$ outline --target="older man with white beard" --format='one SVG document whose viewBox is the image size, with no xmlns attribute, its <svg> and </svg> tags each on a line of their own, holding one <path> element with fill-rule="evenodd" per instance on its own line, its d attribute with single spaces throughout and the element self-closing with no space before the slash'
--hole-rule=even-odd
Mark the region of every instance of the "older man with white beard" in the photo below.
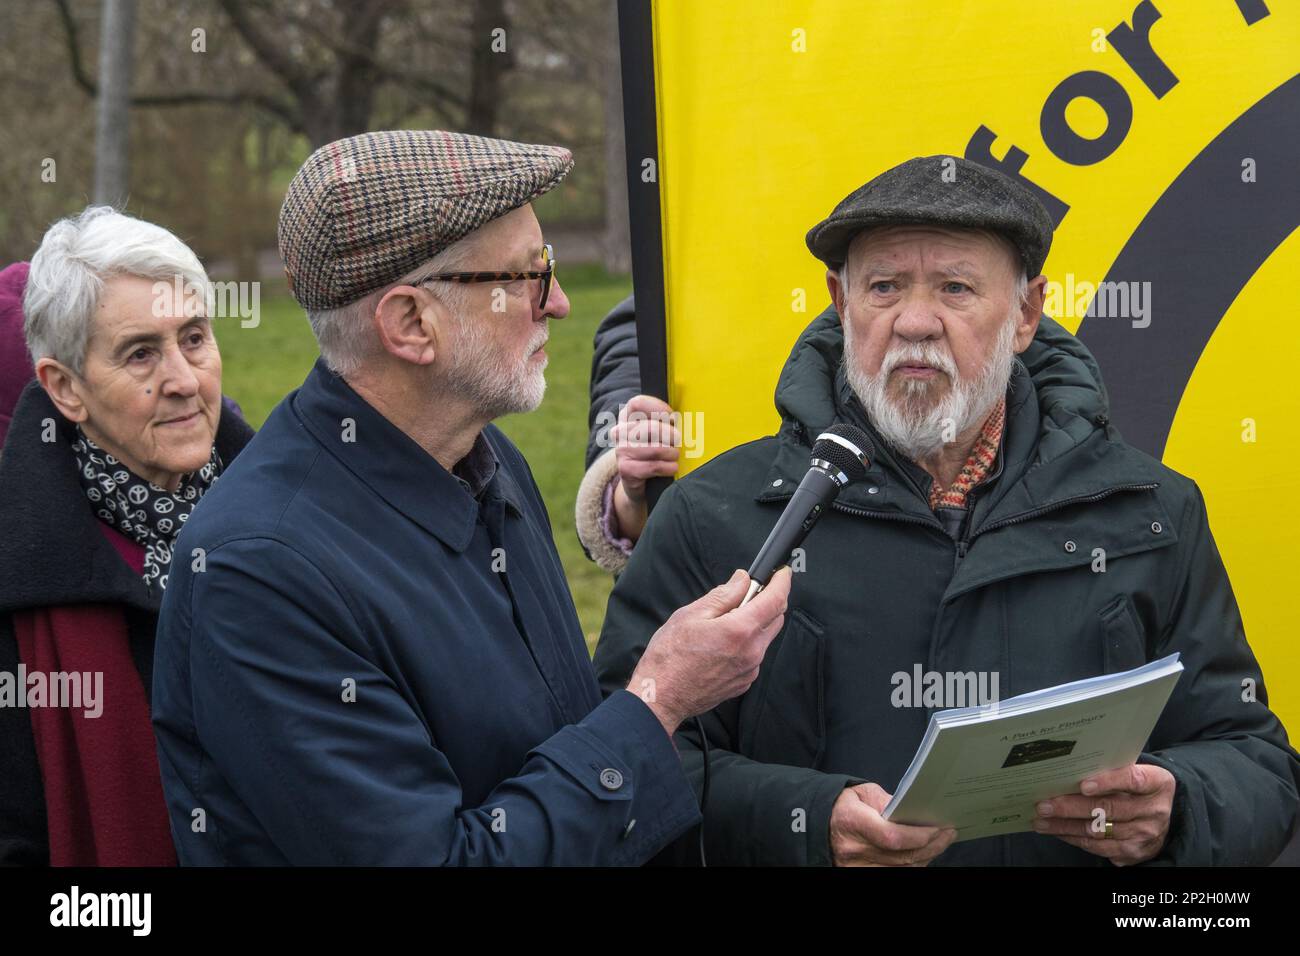
<svg viewBox="0 0 1300 956">
<path fill-rule="evenodd" d="M 306 381 L 275 409 L 248 449 L 185 526 L 160 622 L 154 671 L 154 719 L 173 834 L 182 864 L 614 865 L 642 863 L 698 819 L 698 808 L 670 738 L 680 722 L 746 690 L 782 620 L 790 573 L 742 608 L 748 581 L 742 571 L 667 615 L 626 690 L 601 699 L 539 491 L 520 452 L 491 422 L 504 414 L 532 411 L 543 398 L 548 324 L 570 310 L 530 201 L 558 184 L 573 164 L 568 150 L 437 131 L 368 133 L 326 145 L 310 156 L 289 187 L 280 220 L 280 247 L 293 293 L 307 311 L 322 354 Z"/>
<path fill-rule="evenodd" d="M 920 467 L 932 478 L 929 500 L 939 519 L 958 530 L 968 513 L 963 497 L 993 462 L 1005 416 L 1005 394 L 1016 355 L 1024 350 L 1036 330 L 1046 278 L 1040 275 L 1031 286 L 1014 245 L 1006 237 L 988 230 L 957 230 L 906 225 L 878 227 L 858 234 L 848 247 L 845 264 L 827 275 L 829 291 L 842 318 L 846 378 L 875 429 L 889 446 Z M 939 311 L 920 304 L 915 292 L 918 279 L 929 273 L 941 285 L 938 297 L 951 312 L 954 320 L 945 324 Z M 861 285 L 850 295 L 850 261 Z M 887 349 L 881 357 L 879 349 L 887 333 Z M 899 308 L 905 297 L 913 304 Z M 898 316 L 881 321 L 881 314 Z"/>
<path fill-rule="evenodd" d="M 851 422 L 878 440 L 867 480 L 847 486 L 810 536 L 791 592 L 788 624 L 770 648 L 753 688 L 702 718 L 707 747 L 692 728 L 677 734 L 684 763 L 698 788 L 708 779 L 702 835 L 708 863 L 878 865 L 1266 864 L 1278 855 L 1296 818 L 1300 760 L 1262 693 L 1244 701 L 1241 686 L 1263 687 L 1196 484 L 1125 444 L 1110 422 L 1099 370 L 1084 346 L 1041 312 L 1052 221 L 1030 192 L 1004 175 L 954 156 L 910 159 L 857 189 L 807 235 L 809 248 L 824 264 L 833 305 L 802 333 L 777 382 L 780 433 L 725 452 L 671 487 L 660 500 L 611 597 L 595 662 L 605 690 L 623 687 L 662 612 L 752 559 L 808 466 L 811 443 L 831 423 Z M 1022 832 L 959 842 L 953 829 L 891 823 L 881 814 L 916 750 L 933 709 L 988 701 L 916 699 L 896 693 L 898 675 L 973 676 L 1007 696 L 1127 668 L 1177 652 L 1186 669 L 1136 762 L 1089 776 L 1078 791 L 1043 801 Z M 672 858 L 693 861 L 698 832 L 676 845 Z"/>
</svg>

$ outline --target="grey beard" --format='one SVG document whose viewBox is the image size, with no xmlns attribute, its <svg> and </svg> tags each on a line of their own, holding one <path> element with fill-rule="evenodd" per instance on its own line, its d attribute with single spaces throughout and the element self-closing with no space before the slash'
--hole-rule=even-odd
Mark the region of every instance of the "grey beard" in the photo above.
<svg viewBox="0 0 1300 956">
<path fill-rule="evenodd" d="M 882 362 L 880 373 L 874 376 L 863 373 L 847 315 L 843 318 L 845 371 L 849 383 L 881 438 L 894 450 L 914 461 L 930 460 L 956 437 L 986 418 L 1006 392 L 1015 359 L 1013 346 L 1018 309 L 1004 323 L 989 360 L 980 375 L 972 380 L 961 380 L 949 353 L 929 341 L 891 349 Z M 897 405 L 887 394 L 889 371 L 905 360 L 923 362 L 945 371 L 950 379 L 950 387 L 939 403 L 925 401 L 929 388 L 926 383 L 910 381 L 904 383 L 904 393 Z"/>
<path fill-rule="evenodd" d="M 453 364 L 447 373 L 445 382 L 449 393 L 470 401 L 483 416 L 491 420 L 510 414 L 531 412 L 541 404 L 546 388 L 544 368 L 529 369 L 529 353 L 540 341 L 532 341 L 519 367 L 509 368 L 492 352 L 484 327 L 458 316 L 458 334 L 453 353 Z"/>
</svg>

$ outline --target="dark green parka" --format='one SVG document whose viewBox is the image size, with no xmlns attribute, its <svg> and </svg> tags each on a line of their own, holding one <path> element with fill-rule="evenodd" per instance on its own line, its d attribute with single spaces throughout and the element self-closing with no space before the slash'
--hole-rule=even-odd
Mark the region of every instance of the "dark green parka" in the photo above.
<svg viewBox="0 0 1300 956">
<path fill-rule="evenodd" d="M 605 693 L 624 687 L 649 638 L 672 612 L 747 567 L 809 465 L 811 441 L 837 420 L 856 423 L 875 438 L 878 452 L 866 481 L 847 487 L 805 542 L 805 569 L 795 575 L 785 628 L 770 647 L 754 686 L 703 718 L 710 749 L 710 790 L 705 819 L 706 854 L 711 864 L 828 864 L 831 806 L 846 785 L 872 780 L 893 793 L 922 738 L 932 708 L 893 706 L 894 674 L 913 671 L 997 673 L 999 698 L 1134 666 L 1177 651 L 1186 668 L 1139 761 L 1167 768 L 1177 780 L 1168 841 L 1157 862 L 1185 865 L 1268 864 L 1282 851 L 1297 814 L 1300 760 L 1272 711 L 1208 522 L 1204 500 L 1195 483 L 1126 444 L 1108 421 L 1106 395 L 1096 363 L 1080 342 L 1047 316 L 1012 372 L 1003 442 L 990 481 L 976 488 L 966 526 L 947 531 L 927 505 L 929 475 L 880 443 L 844 379 L 840 319 L 830 308 L 802 333 L 779 378 L 775 399 L 783 420 L 778 434 L 733 448 L 677 482 L 663 495 L 611 597 L 595 663 Z M 1105 860 L 1051 836 L 1027 833 L 956 843 L 935 862 L 967 865 L 1108 865 Z M 702 764 L 695 728 L 688 723 L 677 739 L 687 771 L 699 792 Z M 676 858 L 689 863 L 692 834 L 680 841 Z M 1255 701 L 1242 688 L 1247 677 L 1255 683 Z"/>
</svg>

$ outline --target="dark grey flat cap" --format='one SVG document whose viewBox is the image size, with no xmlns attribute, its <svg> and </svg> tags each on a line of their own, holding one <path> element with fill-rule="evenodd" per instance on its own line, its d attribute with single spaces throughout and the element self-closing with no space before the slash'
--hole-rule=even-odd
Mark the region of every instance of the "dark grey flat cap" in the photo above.
<svg viewBox="0 0 1300 956">
<path fill-rule="evenodd" d="M 811 252 L 833 270 L 843 266 L 851 240 L 864 229 L 884 225 L 917 224 L 956 228 L 983 228 L 1004 234 L 1018 248 L 1030 279 L 1040 274 L 1049 250 L 1054 226 L 1048 213 L 1029 189 L 1002 173 L 963 158 L 937 155 L 913 158 L 878 175 L 843 199 L 827 218 L 809 230 L 805 239 Z"/>
</svg>

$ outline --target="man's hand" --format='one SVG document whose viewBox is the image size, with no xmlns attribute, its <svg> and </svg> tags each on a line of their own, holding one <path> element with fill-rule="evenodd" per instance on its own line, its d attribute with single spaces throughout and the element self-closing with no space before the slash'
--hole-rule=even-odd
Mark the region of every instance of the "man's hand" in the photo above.
<svg viewBox="0 0 1300 956">
<path fill-rule="evenodd" d="M 892 796 L 875 783 L 866 783 L 845 789 L 833 806 L 830 822 L 830 843 L 833 865 L 838 866 L 925 866 L 950 846 L 957 834 L 956 829 L 899 824 L 885 820 L 881 815 Z"/>
<path fill-rule="evenodd" d="M 620 535 L 635 541 L 639 538 L 647 519 L 646 480 L 652 477 L 676 475 L 681 443 L 672 408 L 659 398 L 638 394 L 620 408 L 619 421 L 609 432 L 610 439 L 615 443 L 619 480 L 614 491 L 613 502 Z"/>
<path fill-rule="evenodd" d="M 1055 835 L 1067 843 L 1108 859 L 1117 866 L 1140 863 L 1155 857 L 1163 848 L 1168 837 L 1176 780 L 1170 772 L 1154 764 L 1136 764 L 1097 774 L 1081 782 L 1081 795 L 1066 795 L 1038 803 L 1034 826 L 1036 832 Z M 1110 838 L 1105 837 L 1106 822 L 1113 824 Z"/>
<path fill-rule="evenodd" d="M 749 587 L 750 577 L 738 569 L 730 580 L 689 605 L 675 611 L 651 639 L 626 688 L 643 699 L 671 736 L 685 719 L 709 711 L 722 702 L 745 693 L 755 679 L 769 643 L 782 628 L 791 584 L 791 572 L 788 567 L 778 570 L 764 590 L 743 607 L 739 606 Z"/>
</svg>

